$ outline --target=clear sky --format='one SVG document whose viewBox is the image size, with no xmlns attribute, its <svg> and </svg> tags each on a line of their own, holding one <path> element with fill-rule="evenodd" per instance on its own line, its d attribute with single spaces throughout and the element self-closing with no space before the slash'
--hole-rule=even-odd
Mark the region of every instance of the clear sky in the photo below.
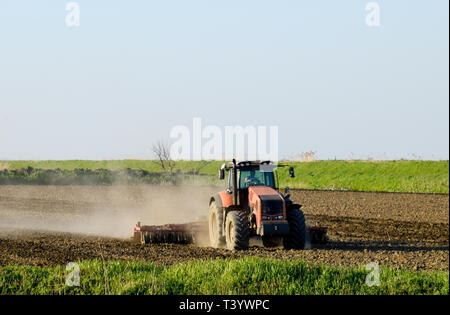
<svg viewBox="0 0 450 315">
<path fill-rule="evenodd" d="M 174 125 L 192 126 L 192 117 L 201 117 L 204 125 L 256 125 L 279 125 L 280 157 L 307 151 L 316 151 L 319 158 L 400 158 L 449 159 L 449 0 L 414 1 L 410 0 L 380 1 L 380 27 L 368 27 L 365 22 L 367 1 L 233 0 L 168 0 L 148 1 L 80 0 L 80 27 L 69 27 L 65 24 L 67 0 L 0 0 L 0 159 L 97 159 L 150 158 L 152 142 L 167 136 Z"/>
</svg>

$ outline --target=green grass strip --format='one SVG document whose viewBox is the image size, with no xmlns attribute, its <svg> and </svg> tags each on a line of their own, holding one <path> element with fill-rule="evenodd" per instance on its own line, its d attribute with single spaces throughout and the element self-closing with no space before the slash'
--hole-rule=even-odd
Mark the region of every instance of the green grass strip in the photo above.
<svg viewBox="0 0 450 315">
<path fill-rule="evenodd" d="M 300 261 L 284 261 L 272 259 L 246 258 L 237 260 L 195 260 L 165 267 L 155 265 L 151 263 L 86 261 L 80 262 L 80 287 L 65 285 L 65 278 L 69 273 L 64 267 L 0 266 L 0 294 L 176 294 L 250 294 L 358 294 L 412 294 L 416 295 L 449 294 L 449 272 L 438 271 L 426 272 L 380 268 L 380 277 L 379 286 L 367 286 L 366 279 L 368 272 L 363 268 L 341 268 L 325 266 L 312 266 Z"/>
<path fill-rule="evenodd" d="M 449 161 L 410 161 L 402 160 L 398 161 L 338 161 L 286 162 L 295 168 L 296 178 L 289 177 L 287 168 L 279 168 L 279 180 L 281 189 L 287 186 L 293 188 L 335 190 L 371 191 L 426 193 L 449 193 Z M 157 161 L 147 160 L 123 160 L 99 161 L 71 160 L 69 161 L 0 161 L 0 169 L 17 169 L 30 167 L 44 169 L 59 169 L 63 170 L 86 169 L 94 170 L 98 169 L 119 170 L 131 169 L 157 173 L 163 171 Z M 111 184 L 111 178 L 81 178 L 75 174 L 64 172 L 63 177 L 56 175 L 48 176 L 44 173 L 39 173 L 28 176 L 18 175 L 13 177 L 0 174 L 0 184 L 78 184 L 88 183 Z M 174 171 L 185 173 L 208 175 L 198 183 L 204 185 L 218 185 L 217 175 L 222 161 L 177 161 Z M 144 182 L 158 184 L 172 181 L 160 176 L 153 175 Z M 192 179 L 187 182 L 198 182 Z M 226 185 L 222 181 L 220 185 Z"/>
</svg>

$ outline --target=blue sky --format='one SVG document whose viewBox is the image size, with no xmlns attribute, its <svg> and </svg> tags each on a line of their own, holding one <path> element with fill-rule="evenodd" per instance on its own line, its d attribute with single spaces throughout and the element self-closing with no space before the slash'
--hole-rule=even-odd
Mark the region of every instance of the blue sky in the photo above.
<svg viewBox="0 0 450 315">
<path fill-rule="evenodd" d="M 192 126 L 192 117 L 201 117 L 204 125 L 256 125 L 279 125 L 279 157 L 315 150 L 319 158 L 400 158 L 449 159 L 449 2 L 445 0 L 419 1 L 406 0 L 380 1 L 380 27 L 368 27 L 365 23 L 367 1 L 229 0 L 92 1 L 80 0 L 80 27 L 70 28 L 65 25 L 65 5 L 70 1 L 42 0 L 1 0 L 0 5 L 0 159 L 96 159 L 149 158 L 151 143 L 167 136 L 174 125 Z"/>
</svg>

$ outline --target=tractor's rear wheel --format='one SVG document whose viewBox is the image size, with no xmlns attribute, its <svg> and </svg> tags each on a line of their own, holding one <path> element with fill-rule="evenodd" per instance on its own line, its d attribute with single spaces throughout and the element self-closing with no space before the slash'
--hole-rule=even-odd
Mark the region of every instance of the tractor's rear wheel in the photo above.
<svg viewBox="0 0 450 315">
<path fill-rule="evenodd" d="M 223 234 L 223 228 L 222 230 L 223 222 L 223 211 L 217 207 L 215 201 L 210 202 L 209 225 L 210 245 L 215 248 L 223 247 L 225 244 L 225 237 Z"/>
<path fill-rule="evenodd" d="M 249 226 L 247 214 L 243 212 L 239 211 L 230 211 L 227 216 L 225 225 L 226 243 L 228 250 L 244 250 L 248 249 L 249 245 Z"/>
<path fill-rule="evenodd" d="M 305 248 L 306 238 L 306 225 L 304 216 L 303 212 L 299 209 L 292 209 L 287 211 L 287 220 L 289 224 L 289 228 L 290 230 L 288 235 L 283 238 L 283 245 L 285 249 L 298 249 L 300 250 Z"/>
</svg>

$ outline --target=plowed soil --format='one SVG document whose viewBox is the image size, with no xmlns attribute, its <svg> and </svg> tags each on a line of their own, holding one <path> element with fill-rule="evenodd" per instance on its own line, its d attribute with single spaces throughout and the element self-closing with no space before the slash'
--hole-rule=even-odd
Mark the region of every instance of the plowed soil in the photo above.
<svg viewBox="0 0 450 315">
<path fill-rule="evenodd" d="M 129 237 L 133 226 L 138 220 L 150 224 L 181 223 L 204 218 L 207 214 L 208 197 L 217 189 L 211 188 L 193 188 L 141 186 L 86 187 L 81 186 L 0 186 L 0 264 L 23 264 L 47 266 L 60 265 L 85 259 L 124 260 L 151 261 L 158 264 L 166 265 L 193 259 L 212 259 L 237 258 L 246 256 L 269 257 L 283 259 L 302 259 L 314 264 L 320 263 L 337 266 L 361 266 L 373 261 L 385 266 L 418 270 L 449 270 L 449 195 L 310 191 L 292 191 L 292 198 L 302 205 L 309 224 L 319 223 L 329 227 L 329 243 L 301 251 L 286 251 L 280 248 L 268 249 L 261 247 L 260 240 L 254 238 L 248 251 L 235 252 L 196 245 L 177 245 L 173 244 L 143 245 L 130 242 Z"/>
</svg>

